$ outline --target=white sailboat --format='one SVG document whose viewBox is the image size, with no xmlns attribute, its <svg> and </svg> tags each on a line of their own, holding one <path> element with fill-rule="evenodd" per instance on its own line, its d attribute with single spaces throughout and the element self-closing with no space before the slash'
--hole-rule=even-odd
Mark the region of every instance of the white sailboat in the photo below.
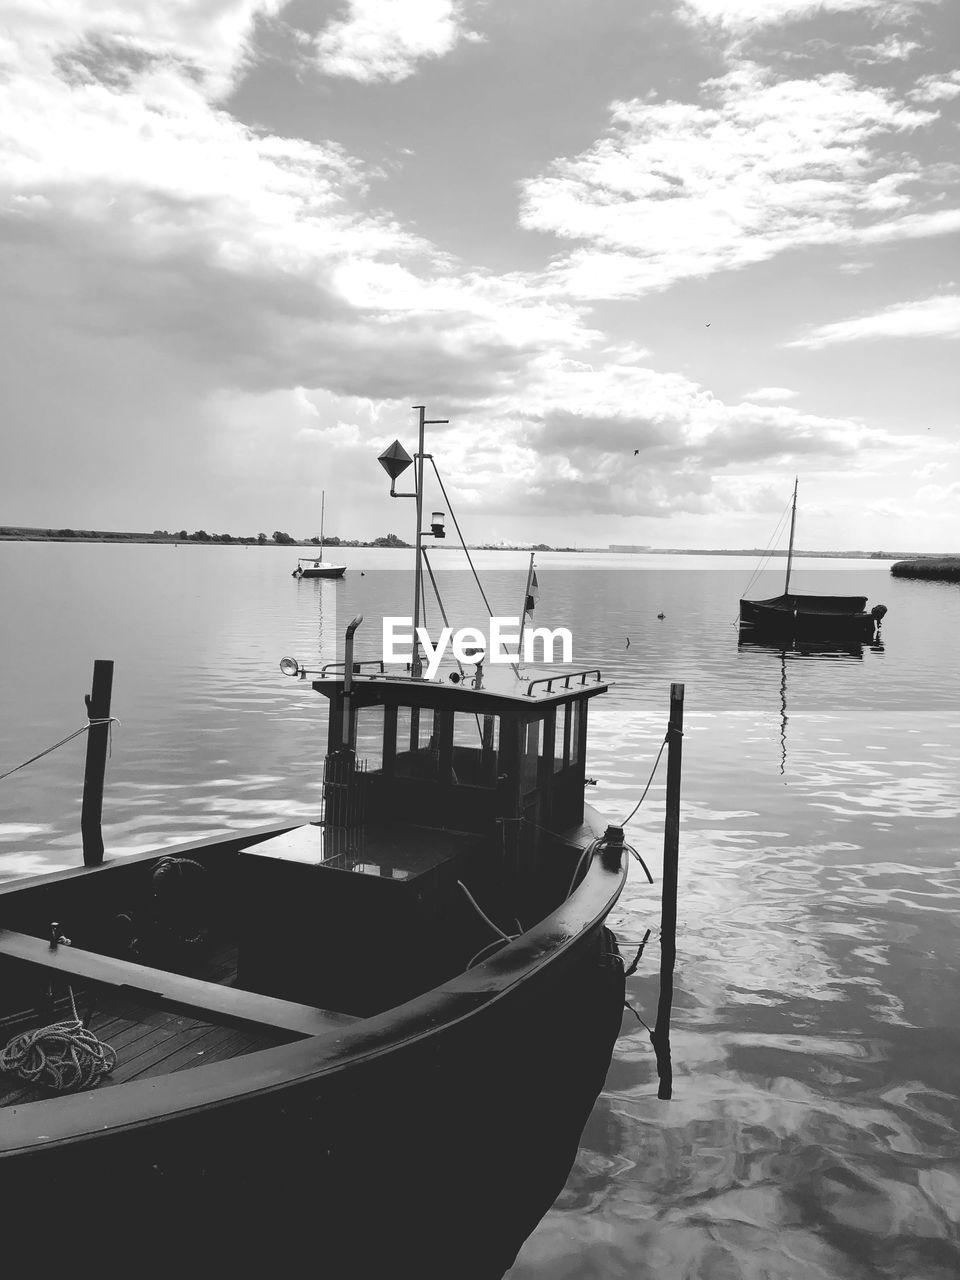
<svg viewBox="0 0 960 1280">
<path fill-rule="evenodd" d="M 319 553 L 317 557 L 299 557 L 297 568 L 291 576 L 315 578 L 340 578 L 344 575 L 346 566 L 329 562 L 323 560 L 325 491 L 322 491 L 320 540 Z"/>
</svg>

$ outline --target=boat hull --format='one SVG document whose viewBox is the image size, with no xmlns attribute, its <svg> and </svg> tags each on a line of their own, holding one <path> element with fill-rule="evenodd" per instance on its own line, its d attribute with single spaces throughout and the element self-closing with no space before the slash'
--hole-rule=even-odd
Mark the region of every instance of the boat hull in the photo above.
<svg viewBox="0 0 960 1280">
<path fill-rule="evenodd" d="M 305 578 L 339 579 L 343 577 L 345 572 L 345 566 L 328 566 L 312 567 L 301 568 L 296 571 L 294 576 Z"/>
<path fill-rule="evenodd" d="M 399 1273 L 490 1280 L 501 1276 L 562 1187 L 609 1064 L 623 1012 L 624 974 L 603 923 L 622 887 L 626 866 L 605 866 L 597 855 L 580 885 L 561 907 L 492 958 L 398 1008 L 243 1058 L 159 1077 L 6 1109 L 0 1152 L 0 1196 L 5 1207 L 5 1257 L 28 1262 L 54 1221 L 62 1240 L 88 1239 L 99 1230 L 150 1274 L 169 1274 L 188 1257 L 190 1275 L 209 1268 L 279 1266 L 313 1256 L 325 1271 L 370 1278 Z M 71 874 L 56 890 L 111 873 L 106 867 Z"/>
<path fill-rule="evenodd" d="M 876 636 L 878 619 L 866 610 L 866 597 L 808 596 L 790 594 L 763 601 L 740 600 L 740 625 L 758 634 L 814 638 L 870 641 Z"/>
</svg>

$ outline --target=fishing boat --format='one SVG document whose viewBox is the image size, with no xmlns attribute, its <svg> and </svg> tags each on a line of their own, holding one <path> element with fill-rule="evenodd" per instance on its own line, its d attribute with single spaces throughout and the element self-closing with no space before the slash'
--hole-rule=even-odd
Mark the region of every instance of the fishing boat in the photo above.
<svg viewBox="0 0 960 1280">
<path fill-rule="evenodd" d="M 588 711 L 609 688 L 598 669 L 517 670 L 492 680 L 478 650 L 469 665 L 426 677 L 419 648 L 399 667 L 356 655 L 359 615 L 344 629 L 343 659 L 314 671 L 292 657 L 280 663 L 285 675 L 310 684 L 328 715 L 322 810 L 312 822 L 278 824 L 111 859 L 85 833 L 84 866 L 0 883 L 0 1202 L 4 1207 L 4 1258 L 10 1266 L 85 1253 L 150 1274 L 280 1266 L 304 1259 L 337 1275 L 499 1278 L 562 1186 L 610 1061 L 623 1013 L 625 969 L 606 921 L 624 886 L 632 847 L 584 801 Z M 415 616 L 422 599 L 424 411 L 419 411 Z M 399 444 L 380 458 L 393 481 L 410 459 Z M 98 713 L 88 743 L 107 731 Z"/>
<path fill-rule="evenodd" d="M 345 572 L 346 566 L 323 560 L 324 542 L 324 519 L 325 491 L 322 491 L 321 508 L 321 525 L 319 537 L 319 551 L 317 557 L 299 557 L 297 567 L 293 572 L 292 576 L 299 578 L 316 578 L 335 579 L 342 578 Z"/>
<path fill-rule="evenodd" d="M 792 501 L 789 543 L 783 594 L 763 601 L 741 598 L 739 617 L 741 628 L 749 629 L 752 634 L 830 639 L 870 641 L 877 635 L 880 624 L 887 611 L 885 605 L 877 605 L 867 612 L 867 597 L 811 594 L 802 594 L 790 591 L 797 506 L 797 482 L 796 478 Z"/>
</svg>

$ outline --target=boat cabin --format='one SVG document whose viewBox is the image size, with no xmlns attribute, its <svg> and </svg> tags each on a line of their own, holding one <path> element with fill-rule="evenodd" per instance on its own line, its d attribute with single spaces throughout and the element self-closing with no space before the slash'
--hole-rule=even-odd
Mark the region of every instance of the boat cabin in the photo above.
<svg viewBox="0 0 960 1280">
<path fill-rule="evenodd" d="M 607 688 L 597 669 L 511 682 L 506 691 L 387 674 L 377 662 L 374 674 L 326 670 L 312 686 L 330 700 L 323 820 L 241 852 L 243 913 L 240 980 L 247 989 L 361 1015 L 394 1004 L 464 968 L 472 953 L 491 941 L 491 933 L 464 895 L 473 895 L 502 920 L 539 918 L 565 900 L 583 848 L 585 749 L 589 700 Z M 376 948 L 356 946 L 357 922 L 379 943 Z M 384 955 L 404 956 L 403 964 L 384 964 Z M 587 844 L 596 824 L 587 820 Z"/>
<path fill-rule="evenodd" d="M 379 673 L 354 675 L 352 681 L 321 677 L 312 687 L 330 699 L 328 757 L 349 746 L 365 770 L 361 787 L 367 817 L 493 836 L 499 820 L 521 818 L 556 832 L 581 825 L 584 815 L 585 751 L 589 700 L 608 688 L 597 669 L 511 682 L 507 689 L 475 688 L 469 682 L 429 682 Z"/>
</svg>

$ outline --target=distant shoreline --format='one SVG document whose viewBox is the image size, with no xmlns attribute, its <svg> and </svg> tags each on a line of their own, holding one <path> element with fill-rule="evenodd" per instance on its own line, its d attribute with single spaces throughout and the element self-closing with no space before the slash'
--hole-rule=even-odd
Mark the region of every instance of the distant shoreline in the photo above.
<svg viewBox="0 0 960 1280">
<path fill-rule="evenodd" d="M 93 542 L 218 546 L 291 547 L 314 549 L 318 545 L 309 541 L 276 541 L 272 538 L 236 537 L 229 535 L 210 535 L 203 537 L 92 530 L 52 530 L 12 526 L 0 527 L 0 541 Z M 760 557 L 784 559 L 788 552 L 753 548 L 731 549 L 642 547 L 628 551 L 603 547 L 556 547 L 540 544 L 534 547 L 470 544 L 469 550 L 544 552 L 572 554 L 675 555 Z M 827 558 L 902 561 L 921 565 L 930 562 L 960 565 L 960 558 L 926 553 L 871 551 L 828 551 L 794 550 L 794 558 Z M 377 541 L 338 540 L 325 544 L 325 551 L 351 548 L 412 550 L 412 544 L 382 539 Z M 913 576 L 934 576 L 926 572 Z M 434 550 L 450 549 L 438 545 Z"/>
</svg>

